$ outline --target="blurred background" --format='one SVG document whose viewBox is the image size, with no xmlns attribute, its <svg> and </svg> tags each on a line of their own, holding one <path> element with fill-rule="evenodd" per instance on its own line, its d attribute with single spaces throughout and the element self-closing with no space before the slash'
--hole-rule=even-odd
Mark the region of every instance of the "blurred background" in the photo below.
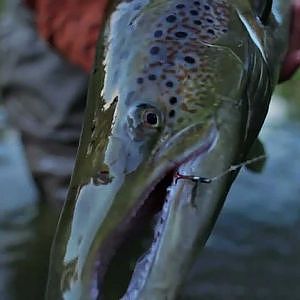
<svg viewBox="0 0 300 300">
<path fill-rule="evenodd" d="M 300 120 L 300 72 L 292 80 L 278 87 L 272 101 L 269 114 L 260 136 L 268 155 L 267 163 L 262 173 L 256 174 L 243 170 L 234 184 L 211 238 L 191 273 L 186 291 L 190 299 L 230 300 L 235 299 L 257 300 L 264 299 L 300 299 Z M 0 300 L 43 299 L 47 275 L 48 259 L 51 242 L 57 221 L 57 210 L 45 202 L 41 201 L 29 171 L 19 133 L 10 125 L 0 99 Z"/>
</svg>

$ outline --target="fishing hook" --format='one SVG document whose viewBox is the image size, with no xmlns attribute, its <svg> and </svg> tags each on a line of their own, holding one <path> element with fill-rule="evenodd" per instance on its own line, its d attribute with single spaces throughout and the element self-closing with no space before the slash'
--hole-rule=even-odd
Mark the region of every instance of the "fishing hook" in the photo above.
<svg viewBox="0 0 300 300">
<path fill-rule="evenodd" d="M 195 176 L 191 175 L 185 175 L 181 174 L 177 171 L 175 175 L 175 183 L 176 185 L 179 180 L 190 180 L 194 182 L 198 182 L 208 184 L 212 182 L 212 179 L 204 177 Z"/>
</svg>

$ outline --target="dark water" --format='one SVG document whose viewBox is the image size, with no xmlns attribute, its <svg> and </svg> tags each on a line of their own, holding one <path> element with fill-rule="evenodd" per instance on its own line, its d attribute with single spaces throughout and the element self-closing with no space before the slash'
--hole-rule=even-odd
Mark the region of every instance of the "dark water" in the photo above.
<svg viewBox="0 0 300 300">
<path fill-rule="evenodd" d="M 255 300 L 262 299 L 300 299 L 300 125 L 295 118 L 292 122 L 286 115 L 285 102 L 277 100 L 273 103 L 271 113 L 260 137 L 265 145 L 269 158 L 263 173 L 255 174 L 243 170 L 234 185 L 213 234 L 191 273 L 186 286 L 184 299 L 232 300 L 237 299 Z M 18 137 L 15 133 L 7 132 L 0 137 L 0 300 L 27 300 L 43 299 L 47 270 L 50 243 L 57 217 L 56 213 L 37 200 L 37 195 L 27 170 Z"/>
<path fill-rule="evenodd" d="M 57 218 L 57 212 L 39 202 L 24 159 L 21 145 L 17 134 L 12 131 L 2 130 L 0 125 L 0 300 L 36 300 L 43 299 L 44 287 L 47 276 L 48 260 L 50 245 Z"/>
</svg>

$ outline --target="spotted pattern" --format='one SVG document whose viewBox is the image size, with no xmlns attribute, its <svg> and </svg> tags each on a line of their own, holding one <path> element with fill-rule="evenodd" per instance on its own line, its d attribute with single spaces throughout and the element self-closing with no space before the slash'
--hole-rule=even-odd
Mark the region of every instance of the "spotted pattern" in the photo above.
<svg viewBox="0 0 300 300">
<path fill-rule="evenodd" d="M 209 90 L 213 89 L 213 70 L 214 66 L 211 60 L 206 59 L 205 44 L 213 43 L 227 32 L 229 20 L 229 9 L 226 0 L 204 0 L 200 1 L 182 0 L 180 1 L 173 1 L 166 13 L 158 18 L 151 35 L 148 54 L 146 57 L 146 62 L 142 71 L 136 79 L 136 92 L 141 94 L 149 82 L 157 84 L 160 92 L 160 99 L 167 108 L 167 122 L 182 122 L 182 116 L 178 112 L 194 113 L 201 108 L 205 106 L 204 98 Z"/>
</svg>

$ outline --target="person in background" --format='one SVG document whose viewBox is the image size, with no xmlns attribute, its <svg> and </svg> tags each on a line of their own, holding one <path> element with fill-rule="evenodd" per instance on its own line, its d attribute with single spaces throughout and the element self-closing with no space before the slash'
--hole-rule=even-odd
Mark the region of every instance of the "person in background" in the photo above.
<svg viewBox="0 0 300 300">
<path fill-rule="evenodd" d="M 10 121 L 20 132 L 30 170 L 41 193 L 41 199 L 57 204 L 61 206 L 66 196 L 67 189 L 77 149 L 85 105 L 87 86 L 88 74 L 92 66 L 95 53 L 95 47 L 101 26 L 107 0 L 7 0 L 4 12 L 0 22 L 0 98 L 4 103 Z"/>
<path fill-rule="evenodd" d="M 6 11 L 0 22 L 0 84 L 1 98 L 4 102 L 10 119 L 14 126 L 20 131 L 30 169 L 41 193 L 41 198 L 52 202 L 61 205 L 65 199 L 75 157 L 82 124 L 86 96 L 88 75 L 92 67 L 98 35 L 103 23 L 108 0 L 8 0 Z M 289 50 L 283 64 L 280 82 L 289 79 L 300 65 L 300 0 L 294 0 Z"/>
</svg>

